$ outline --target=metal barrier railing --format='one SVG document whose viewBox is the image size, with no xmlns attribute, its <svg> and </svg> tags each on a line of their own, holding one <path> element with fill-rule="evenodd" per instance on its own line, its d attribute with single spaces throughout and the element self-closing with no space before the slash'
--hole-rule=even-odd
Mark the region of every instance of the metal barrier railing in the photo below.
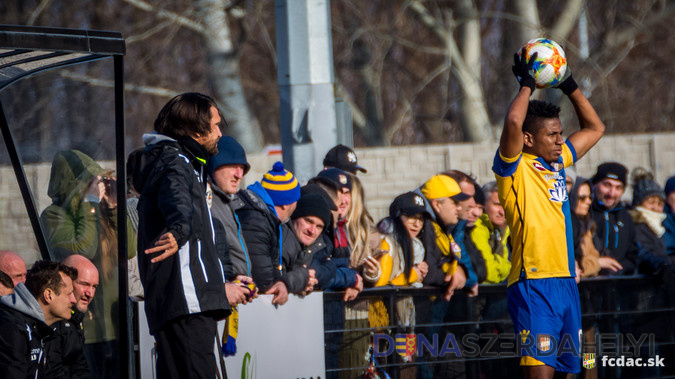
<svg viewBox="0 0 675 379">
<path fill-rule="evenodd" d="M 442 301 L 443 290 L 435 287 L 416 288 L 387 286 L 365 289 L 354 302 L 342 303 L 343 292 L 324 291 L 324 315 L 326 350 L 326 373 L 328 378 L 357 378 L 368 368 L 364 350 L 372 345 L 379 366 L 393 378 L 407 377 L 428 378 L 448 377 L 469 378 L 522 377 L 515 342 L 518 333 L 513 329 L 506 302 L 506 284 L 485 284 L 479 286 L 479 296 L 470 298 L 464 293 L 456 293 L 449 302 Z M 595 353 L 595 367 L 591 368 L 596 376 L 604 378 L 661 377 L 675 377 L 675 297 L 673 293 L 674 283 L 643 276 L 618 276 L 583 279 L 579 285 L 583 332 L 582 353 Z M 410 358 L 404 358 L 394 347 L 397 335 L 413 339 L 416 346 Z M 400 320 L 400 304 L 408 297 L 415 308 L 414 322 L 402 326 Z M 627 358 L 642 358 L 647 363 L 651 357 L 655 365 L 648 367 L 617 366 L 621 361 L 609 359 L 622 357 Z M 373 311 L 386 309 L 386 323 L 374 325 Z M 582 377 L 590 369 L 582 368 Z M 373 307 L 373 303 L 379 303 L 380 307 Z M 615 362 L 613 368 L 607 362 Z"/>
</svg>

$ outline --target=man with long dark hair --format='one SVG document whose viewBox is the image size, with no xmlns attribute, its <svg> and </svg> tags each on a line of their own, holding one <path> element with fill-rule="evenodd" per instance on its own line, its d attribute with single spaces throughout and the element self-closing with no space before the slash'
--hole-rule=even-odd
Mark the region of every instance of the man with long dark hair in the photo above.
<svg viewBox="0 0 675 379">
<path fill-rule="evenodd" d="M 216 322 L 231 313 L 225 293 L 223 268 L 218 258 L 214 241 L 212 220 L 206 201 L 207 158 L 217 153 L 217 144 L 221 134 L 220 126 L 223 121 L 213 99 L 200 93 L 184 93 L 170 100 L 159 113 L 154 125 L 157 133 L 143 135 L 146 146 L 132 181 L 139 192 L 138 260 L 140 276 L 145 288 L 145 307 L 149 327 L 157 342 L 157 377 L 162 378 L 214 378 L 218 367 L 214 351 L 217 337 Z"/>
</svg>

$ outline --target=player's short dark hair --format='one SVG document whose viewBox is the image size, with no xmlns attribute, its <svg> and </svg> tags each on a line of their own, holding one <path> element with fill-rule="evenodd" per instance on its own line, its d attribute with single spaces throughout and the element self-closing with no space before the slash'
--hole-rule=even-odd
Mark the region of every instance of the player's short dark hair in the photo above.
<svg viewBox="0 0 675 379">
<path fill-rule="evenodd" d="M 0 271 L 0 284 L 5 287 L 9 289 L 13 289 L 14 287 L 14 285 L 12 280 L 10 276 L 4 272 Z"/>
<path fill-rule="evenodd" d="M 47 288 L 51 289 L 58 295 L 65 285 L 60 274 L 60 272 L 71 278 L 72 281 L 76 280 L 78 274 L 76 269 L 57 262 L 41 260 L 35 262 L 32 268 L 27 273 L 25 285 L 33 295 L 37 298 L 42 295 Z"/>
<path fill-rule="evenodd" d="M 218 109 L 214 100 L 208 96 L 203 94 L 192 92 L 178 95 L 165 104 L 159 113 L 154 123 L 154 128 L 157 132 L 173 138 L 188 136 L 195 133 L 204 134 L 209 134 L 211 131 L 211 114 L 210 110 L 212 106 Z"/>
<path fill-rule="evenodd" d="M 544 101 L 536 100 L 530 100 L 529 103 L 526 116 L 522 128 L 522 132 L 527 132 L 534 135 L 542 125 L 542 121 L 546 119 L 559 118 L 560 107 Z"/>
</svg>

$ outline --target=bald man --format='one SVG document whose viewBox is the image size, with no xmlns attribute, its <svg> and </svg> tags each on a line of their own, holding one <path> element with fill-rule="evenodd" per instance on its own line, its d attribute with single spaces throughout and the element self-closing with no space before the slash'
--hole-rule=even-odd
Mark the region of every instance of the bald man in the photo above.
<svg viewBox="0 0 675 379">
<path fill-rule="evenodd" d="M 73 307 L 71 319 L 58 322 L 53 325 L 57 337 L 47 344 L 49 378 L 93 378 L 83 351 L 85 339 L 83 326 L 82 322 L 99 284 L 99 274 L 95 265 L 88 259 L 80 255 L 71 255 L 61 262 L 65 265 L 77 269 L 78 274 L 77 279 L 73 281 L 74 294 L 76 302 Z"/>
<path fill-rule="evenodd" d="M 13 282 L 14 286 L 20 282 L 25 284 L 27 272 L 26 265 L 23 259 L 17 254 L 11 251 L 5 250 L 0 250 L 0 270 L 10 276 Z"/>
</svg>

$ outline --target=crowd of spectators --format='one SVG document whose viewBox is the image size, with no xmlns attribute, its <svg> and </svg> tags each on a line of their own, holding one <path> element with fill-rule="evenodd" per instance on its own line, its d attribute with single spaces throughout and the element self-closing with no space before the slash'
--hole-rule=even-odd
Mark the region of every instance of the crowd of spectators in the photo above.
<svg viewBox="0 0 675 379">
<path fill-rule="evenodd" d="M 387 326 L 390 320 L 410 329 L 421 318 L 433 324 L 447 320 L 449 300 L 460 291 L 473 298 L 480 292 L 479 284 L 505 284 L 511 269 L 511 235 L 495 182 L 478 183 L 471 173 L 453 170 L 437 174 L 393 199 L 386 218 L 374 221 L 367 209 L 364 188 L 357 174 L 366 174 L 353 149 L 339 144 L 328 152 L 323 162 L 324 168 L 304 185 L 278 161 L 257 181 L 242 190 L 241 181 L 251 168 L 241 145 L 232 137 L 201 139 L 199 132 L 194 134 L 195 147 L 177 137 L 181 149 L 212 153 L 202 164 L 204 181 L 193 179 L 189 193 L 194 209 L 202 209 L 191 222 L 191 231 L 156 222 L 171 208 L 174 213 L 186 212 L 177 195 L 170 205 L 160 182 L 169 187 L 179 185 L 159 178 L 177 168 L 161 154 L 176 154 L 163 133 L 145 136 L 147 147 L 129 155 L 129 210 L 128 224 L 131 291 L 133 296 L 146 299 L 151 331 L 168 350 L 173 337 L 165 326 L 184 314 L 155 297 L 161 288 L 173 288 L 176 303 L 190 297 L 185 288 L 176 288 L 180 282 L 157 283 L 177 275 L 170 266 L 154 266 L 158 261 L 175 259 L 209 276 L 223 276 L 224 290 L 204 290 L 189 277 L 200 310 L 216 320 L 227 316 L 227 341 L 221 348 L 226 356 L 236 353 L 238 306 L 253 301 L 260 294 L 273 295 L 272 303 L 283 307 L 291 293 L 301 297 L 320 290 L 345 291 L 342 301 L 326 302 L 325 325 L 332 329 L 360 329 Z M 48 377 L 100 377 L 115 375 L 116 325 L 113 309 L 118 301 L 115 264 L 119 250 L 115 240 L 116 200 L 112 173 L 78 150 L 58 153 L 54 160 L 49 188 L 53 203 L 41 215 L 55 263 L 37 261 L 29 271 L 20 256 L 8 251 L 0 252 L 0 367 Z M 602 163 L 591 179 L 568 174 L 569 213 L 576 264 L 576 280 L 595 276 L 644 274 L 662 282 L 672 299 L 675 254 L 675 176 L 662 188 L 644 168 L 632 172 L 632 202 L 622 202 L 629 178 L 627 168 L 618 162 Z M 362 366 L 370 344 L 368 332 L 347 332 L 326 337 L 326 367 Z M 364 288 L 386 286 L 441 287 L 445 296 L 431 300 L 422 316 L 416 314 L 416 302 L 410 297 L 399 297 L 390 316 L 381 299 L 360 296 Z M 183 249 L 198 249 L 199 261 L 183 262 Z M 214 241 L 214 260 L 205 265 L 208 239 Z M 12 348 L 19 341 L 30 346 Z M 106 356 L 110 361 L 92 358 Z"/>
</svg>

